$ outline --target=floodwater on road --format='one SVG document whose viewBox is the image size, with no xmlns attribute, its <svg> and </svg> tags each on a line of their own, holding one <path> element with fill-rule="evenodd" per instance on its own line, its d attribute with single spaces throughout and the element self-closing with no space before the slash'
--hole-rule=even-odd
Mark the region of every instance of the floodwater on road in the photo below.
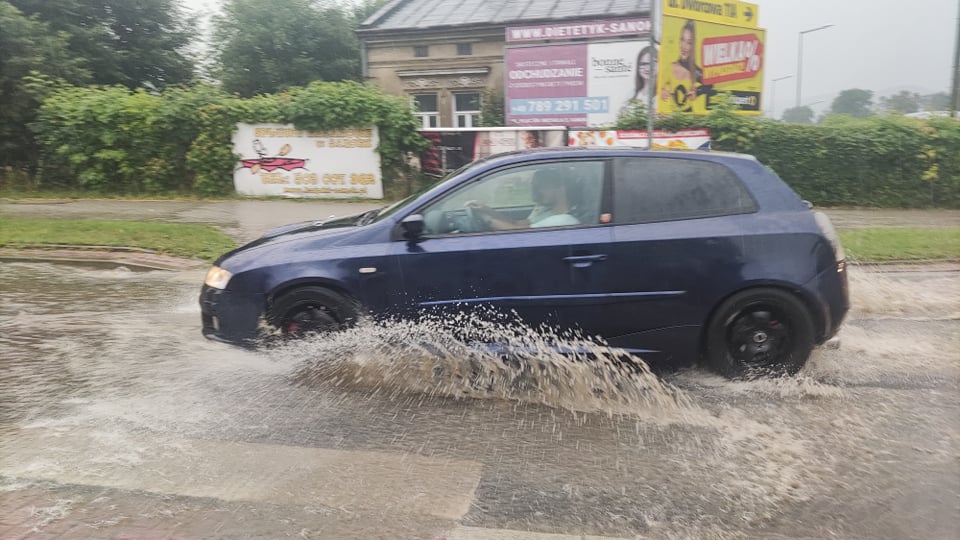
<svg viewBox="0 0 960 540">
<path fill-rule="evenodd" d="M 597 358 L 587 363 L 553 355 L 537 335 L 516 329 L 508 335 L 534 351 L 518 365 L 502 362 L 465 347 L 439 325 L 395 323 L 255 352 L 206 341 L 199 335 L 199 274 L 88 269 L 41 263 L 0 263 L 0 537 L 127 537 L 486 538 L 560 538 L 554 534 L 631 538 L 956 538 L 960 517 L 960 275 L 951 272 L 851 273 L 854 309 L 841 334 L 841 349 L 819 351 L 797 378 L 732 383 L 698 369 L 656 375 L 622 369 L 614 352 L 587 342 Z M 499 330 L 468 321 L 479 333 Z"/>
</svg>

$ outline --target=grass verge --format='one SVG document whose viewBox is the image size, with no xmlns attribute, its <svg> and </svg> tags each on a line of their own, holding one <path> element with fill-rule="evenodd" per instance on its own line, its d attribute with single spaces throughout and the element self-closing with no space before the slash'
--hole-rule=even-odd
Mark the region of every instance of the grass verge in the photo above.
<svg viewBox="0 0 960 540">
<path fill-rule="evenodd" d="M 868 228 L 838 231 L 847 256 L 849 260 L 870 261 L 960 259 L 960 228 Z"/>
<path fill-rule="evenodd" d="M 162 254 L 206 260 L 212 260 L 236 246 L 233 240 L 213 227 L 201 225 L 156 223 L 152 222 L 28 219 L 0 217 L 0 246 L 13 247 L 23 246 L 56 245 L 131 247 L 152 250 Z M 960 259 L 960 228 L 868 228 L 843 230 L 839 233 L 849 260 L 869 261 Z"/>
<path fill-rule="evenodd" d="M 0 217 L 0 246 L 11 247 L 53 245 L 131 247 L 151 250 L 162 254 L 206 260 L 212 260 L 236 246 L 233 240 L 215 228 L 201 225 L 156 223 L 152 222 L 73 220 L 49 220 Z"/>
</svg>

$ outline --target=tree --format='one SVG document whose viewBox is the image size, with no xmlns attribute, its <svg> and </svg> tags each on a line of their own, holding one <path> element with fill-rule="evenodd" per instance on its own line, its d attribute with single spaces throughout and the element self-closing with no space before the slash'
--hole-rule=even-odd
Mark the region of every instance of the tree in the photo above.
<svg viewBox="0 0 960 540">
<path fill-rule="evenodd" d="M 945 111 L 949 109 L 950 105 L 950 95 L 946 92 L 940 92 L 927 95 L 921 97 L 921 106 L 923 110 L 930 111 Z"/>
<path fill-rule="evenodd" d="M 92 83 L 108 85 L 119 84 L 132 88 L 143 86 L 158 87 L 190 81 L 194 76 L 193 62 L 184 54 L 194 34 L 194 26 L 178 7 L 177 0 L 8 0 L 24 13 L 46 23 L 51 30 L 65 33 L 72 51 L 84 60 L 92 73 Z"/>
<path fill-rule="evenodd" d="M 353 15 L 356 20 L 358 25 L 382 8 L 387 2 L 387 0 L 361 0 L 354 5 L 353 10 Z"/>
<path fill-rule="evenodd" d="M 869 90 L 857 89 L 849 89 L 841 91 L 834 100 L 831 106 L 831 114 L 845 114 L 859 118 L 864 118 L 872 115 L 872 102 L 873 92 Z"/>
<path fill-rule="evenodd" d="M 814 117 L 814 111 L 808 106 L 791 107 L 785 111 L 782 118 L 785 122 L 805 124 L 812 124 Z"/>
<path fill-rule="evenodd" d="M 0 105 L 0 166 L 28 167 L 35 162 L 37 152 L 29 125 L 34 121 L 39 101 L 55 82 L 83 83 L 89 79 L 89 72 L 82 67 L 82 61 L 73 54 L 68 45 L 68 36 L 50 31 L 49 26 L 35 18 L 25 16 L 7 1 L 0 1 Z"/>
<path fill-rule="evenodd" d="M 245 96 L 282 91 L 292 86 L 302 86 L 314 81 L 358 80 L 361 76 L 359 43 L 354 33 L 357 24 L 354 13 L 335 8 L 317 6 L 313 0 L 276 0 L 269 2 L 258 0 L 226 0 L 222 15 L 214 20 L 214 32 L 218 74 L 226 90 Z"/>
<path fill-rule="evenodd" d="M 920 110 L 920 105 L 921 97 L 919 94 L 906 91 L 902 91 L 898 93 L 887 97 L 880 98 L 880 105 L 883 110 L 905 114 L 917 112 Z"/>
</svg>

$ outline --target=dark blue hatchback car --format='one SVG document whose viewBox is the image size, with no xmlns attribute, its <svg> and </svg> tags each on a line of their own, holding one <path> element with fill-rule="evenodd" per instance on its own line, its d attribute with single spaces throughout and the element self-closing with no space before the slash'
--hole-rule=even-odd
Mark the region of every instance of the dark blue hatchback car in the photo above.
<svg viewBox="0 0 960 540">
<path fill-rule="evenodd" d="M 700 361 L 728 377 L 793 373 L 804 365 L 813 347 L 835 335 L 849 307 L 844 254 L 828 217 L 813 210 L 771 171 L 747 155 L 561 147 L 503 154 L 471 163 L 428 190 L 382 209 L 347 218 L 296 224 L 270 231 L 259 239 L 222 256 L 208 274 L 200 299 L 205 337 L 241 345 L 255 345 L 267 327 L 289 335 L 345 328 L 361 317 L 413 317 L 431 310 L 475 310 L 514 313 L 525 323 L 577 330 L 653 361 L 686 364 Z"/>
</svg>

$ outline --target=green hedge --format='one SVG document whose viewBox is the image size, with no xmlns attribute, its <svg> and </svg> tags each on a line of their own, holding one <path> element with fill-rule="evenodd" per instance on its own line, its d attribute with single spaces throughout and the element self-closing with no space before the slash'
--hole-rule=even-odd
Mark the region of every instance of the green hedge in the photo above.
<svg viewBox="0 0 960 540">
<path fill-rule="evenodd" d="M 893 116 L 878 116 L 866 119 L 856 119 L 845 116 L 830 116 L 820 125 L 790 124 L 767 119 L 746 117 L 734 114 L 728 107 L 721 106 L 708 116 L 698 116 L 685 114 L 657 117 L 655 123 L 658 129 L 673 130 L 703 126 L 710 129 L 714 149 L 752 154 L 772 169 L 805 199 L 822 206 L 921 207 L 960 208 L 960 121 L 947 118 L 922 120 Z M 646 116 L 640 110 L 623 117 L 617 127 L 621 129 L 646 129 Z"/>
<path fill-rule="evenodd" d="M 233 155 L 231 139 L 236 123 L 290 123 L 309 131 L 373 125 L 380 126 L 380 155 L 388 198 L 411 186 L 406 156 L 424 147 L 425 141 L 417 132 L 419 124 L 405 99 L 386 95 L 374 86 L 351 82 L 331 83 L 318 82 L 279 94 L 240 99 L 209 85 L 169 89 L 160 94 L 115 87 L 64 87 L 43 102 L 35 129 L 43 150 L 38 174 L 40 187 L 117 194 L 193 193 L 203 195 L 225 195 L 233 192 L 233 169 L 239 156 Z M 917 120 L 888 116 L 859 120 L 846 117 L 830 117 L 821 125 L 799 125 L 735 115 L 729 105 L 721 105 L 708 116 L 678 114 L 656 118 L 657 128 L 671 130 L 695 127 L 710 128 L 715 149 L 751 153 L 779 174 L 798 194 L 818 205 L 960 208 L 960 122 L 949 119 Z M 619 129 L 646 129 L 646 119 L 641 107 L 620 119 Z"/>
<path fill-rule="evenodd" d="M 237 123 L 289 123 L 306 130 L 323 130 L 374 125 L 379 126 L 381 163 L 387 192 L 406 172 L 405 154 L 422 149 L 425 140 L 416 133 L 419 124 L 405 99 L 385 95 L 376 87 L 352 82 L 332 83 L 318 82 L 305 87 L 293 88 L 281 94 L 240 99 L 209 85 L 169 89 L 160 94 L 117 87 L 64 87 L 43 102 L 35 129 L 43 150 L 39 179 L 39 187 L 122 194 L 196 193 L 202 195 L 225 195 L 233 192 L 233 171 L 240 156 L 233 154 L 231 139 Z"/>
</svg>

